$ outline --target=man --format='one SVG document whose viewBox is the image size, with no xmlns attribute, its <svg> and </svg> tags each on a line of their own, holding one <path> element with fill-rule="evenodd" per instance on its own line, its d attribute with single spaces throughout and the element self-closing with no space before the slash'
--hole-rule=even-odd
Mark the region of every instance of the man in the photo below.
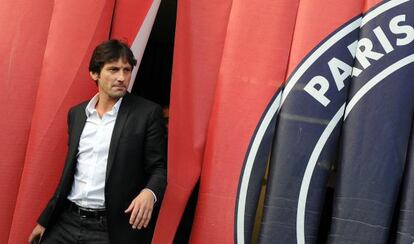
<svg viewBox="0 0 414 244">
<path fill-rule="evenodd" d="M 162 198 L 166 184 L 165 138 L 162 111 L 159 106 L 142 98 L 130 95 L 127 90 L 131 77 L 131 72 L 136 63 L 134 56 L 126 44 L 116 40 L 109 40 L 96 47 L 92 55 L 89 67 L 91 77 L 97 83 L 98 93 L 90 100 L 71 108 L 68 114 L 68 151 L 63 173 L 55 193 L 38 219 L 38 223 L 29 238 L 29 243 L 37 243 L 41 239 L 41 244 L 70 243 L 107 243 L 122 244 L 150 242 L 146 228 L 150 222 L 154 203 Z"/>
</svg>

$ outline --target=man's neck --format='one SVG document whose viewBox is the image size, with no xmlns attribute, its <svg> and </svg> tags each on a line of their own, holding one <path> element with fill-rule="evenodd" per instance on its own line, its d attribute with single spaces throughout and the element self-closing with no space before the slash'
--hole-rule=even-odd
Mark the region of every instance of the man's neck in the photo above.
<svg viewBox="0 0 414 244">
<path fill-rule="evenodd" d="M 111 110 L 112 110 L 113 107 L 119 99 L 120 98 L 114 99 L 116 98 L 110 98 L 110 97 L 99 94 L 98 96 L 98 100 L 95 106 L 95 108 L 101 118 L 102 118 L 105 113 Z"/>
</svg>

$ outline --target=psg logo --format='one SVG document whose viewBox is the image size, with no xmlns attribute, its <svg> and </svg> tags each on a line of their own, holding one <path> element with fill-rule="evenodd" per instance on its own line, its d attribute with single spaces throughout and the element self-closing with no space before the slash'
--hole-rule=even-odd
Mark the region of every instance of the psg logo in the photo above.
<svg viewBox="0 0 414 244">
<path fill-rule="evenodd" d="M 265 243 L 277 236 L 279 240 L 271 243 L 314 243 L 323 203 L 323 198 L 330 170 L 335 162 L 339 161 L 344 165 L 356 165 L 348 168 L 362 167 L 360 162 L 375 161 L 374 156 L 359 149 L 360 144 L 382 144 L 374 136 L 381 133 L 387 125 L 387 118 L 400 118 L 404 121 L 401 108 L 397 110 L 398 104 L 412 103 L 409 92 L 412 87 L 414 72 L 414 12 L 406 9 L 414 10 L 414 2 L 406 0 L 384 2 L 368 12 L 349 21 L 324 40 L 308 54 L 289 77 L 284 88 L 279 91 L 269 105 L 255 131 L 245 158 L 244 166 L 241 174 L 236 205 L 235 239 L 238 244 L 249 242 L 248 234 L 254 218 L 255 208 L 259 189 L 256 184 L 263 178 L 263 171 L 257 173 L 254 169 L 267 163 L 268 151 L 272 151 L 270 162 L 270 172 L 266 194 L 266 199 L 263 223 L 273 223 L 262 226 L 263 238 L 260 242 Z M 362 138 L 357 129 L 349 135 L 344 135 L 341 131 L 357 128 L 362 113 L 375 122 L 364 128 L 367 136 Z M 342 184 L 338 188 L 343 196 L 353 196 L 353 192 L 345 187 L 345 181 L 348 185 L 357 184 L 359 178 L 367 177 L 353 175 L 356 171 L 349 170 L 349 177 L 356 180 L 347 182 L 346 175 L 342 180 Z M 346 220 L 347 213 L 334 210 L 334 218 Z M 399 103 L 389 102 L 400 95 Z M 352 146 L 340 146 L 345 142 Z M 388 145 L 379 145 L 379 149 Z"/>
</svg>

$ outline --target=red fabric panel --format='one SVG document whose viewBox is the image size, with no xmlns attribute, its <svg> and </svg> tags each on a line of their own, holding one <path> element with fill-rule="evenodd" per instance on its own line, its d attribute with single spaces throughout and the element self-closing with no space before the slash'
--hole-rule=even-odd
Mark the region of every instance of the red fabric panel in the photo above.
<svg viewBox="0 0 414 244">
<path fill-rule="evenodd" d="M 15 0 L 17 1 L 2 1 L 0 9 L 0 28 L 3 34 L 0 40 L 0 66 L 4 69 L 0 73 L 0 104 L 2 104 L 2 117 L 0 121 L 0 153 L 1 157 L 0 162 L 0 243 L 7 243 L 13 216 L 14 209 L 22 172 L 34 105 L 40 74 L 40 70 L 47 39 L 47 35 L 54 1 Z"/>
<path fill-rule="evenodd" d="M 248 145 L 252 135 L 267 105 L 280 86 L 284 82 L 299 1 L 285 0 L 281 1 L 265 0 L 263 1 L 233 1 L 227 32 L 222 60 L 215 95 L 213 108 L 209 125 L 207 142 L 201 177 L 201 182 L 198 203 L 190 243 L 234 243 L 234 236 L 235 204 L 240 175 Z"/>
<path fill-rule="evenodd" d="M 341 0 L 331 1 L 327 1 L 319 0 L 315 1 L 311 0 L 303 0 L 300 4 L 292 47 L 289 66 L 289 74 L 293 71 L 306 55 L 331 33 L 351 19 L 361 14 L 364 4 L 364 0 L 354 1 Z M 336 13 L 334 15 L 330 13 Z"/>
<path fill-rule="evenodd" d="M 168 182 L 167 188 L 160 212 L 154 236 L 153 243 L 172 243 L 178 225 L 189 197 L 199 177 L 204 150 L 207 128 L 213 101 L 214 92 L 222 53 L 228 18 L 231 6 L 231 1 L 215 0 L 179 0 L 178 5 L 177 21 L 171 94 L 169 129 Z"/>
<path fill-rule="evenodd" d="M 384 2 L 384 0 L 365 0 L 364 3 L 364 7 L 363 11 L 365 12 L 376 5 L 382 2 Z"/>
<path fill-rule="evenodd" d="M 111 32 L 111 38 L 119 39 L 125 41 L 131 46 L 137 34 L 153 1 L 151 0 L 117 0 L 116 3 L 114 17 Z"/>
<path fill-rule="evenodd" d="M 37 218 L 54 191 L 63 165 L 67 145 L 66 126 L 66 115 L 69 107 L 91 97 L 97 90 L 95 84 L 88 75 L 88 64 L 91 52 L 97 44 L 108 38 L 114 3 L 114 0 L 101 1 L 81 0 L 71 1 L 55 1 L 52 17 L 36 100 L 26 158 L 9 239 L 9 243 L 15 244 L 26 243 L 28 236 L 35 224 Z"/>
</svg>

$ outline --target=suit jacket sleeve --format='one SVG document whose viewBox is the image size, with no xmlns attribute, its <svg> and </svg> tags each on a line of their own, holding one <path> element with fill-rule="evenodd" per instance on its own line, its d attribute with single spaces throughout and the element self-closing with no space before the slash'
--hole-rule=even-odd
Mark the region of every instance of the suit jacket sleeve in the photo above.
<svg viewBox="0 0 414 244">
<path fill-rule="evenodd" d="M 146 134 L 145 143 L 144 155 L 145 161 L 145 170 L 149 176 L 149 179 L 147 183 L 146 187 L 152 190 L 155 194 L 158 200 L 162 199 L 165 190 L 167 178 L 166 165 L 165 126 L 164 122 L 161 108 L 157 106 L 150 115 L 148 127 Z"/>
</svg>

